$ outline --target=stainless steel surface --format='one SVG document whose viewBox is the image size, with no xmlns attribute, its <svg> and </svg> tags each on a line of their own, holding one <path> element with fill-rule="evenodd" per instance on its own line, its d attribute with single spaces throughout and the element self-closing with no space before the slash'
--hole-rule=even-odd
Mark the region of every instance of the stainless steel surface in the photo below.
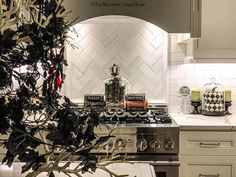
<svg viewBox="0 0 236 177">
<path fill-rule="evenodd" d="M 154 140 L 150 142 L 150 146 L 153 151 L 156 152 L 161 148 L 161 143 L 157 138 L 155 139 Z"/>
<path fill-rule="evenodd" d="M 155 170 L 156 177 L 178 177 L 179 170 L 179 166 L 170 166 L 172 165 L 168 166 L 169 165 L 165 166 L 160 166 L 156 165 L 158 166 L 154 166 L 154 170 Z"/>
<path fill-rule="evenodd" d="M 146 151 L 146 150 L 148 147 L 148 143 L 143 137 L 142 139 L 138 140 L 136 145 L 137 149 L 138 152 L 142 152 Z"/>
<path fill-rule="evenodd" d="M 175 147 L 175 141 L 171 140 L 173 139 L 167 138 L 169 139 L 165 139 L 164 144 L 164 148 L 168 151 L 172 151 Z"/>
<path fill-rule="evenodd" d="M 111 135 L 115 136 L 111 138 L 104 148 L 95 152 L 100 155 L 104 155 L 108 152 L 112 152 L 115 148 L 119 147 L 118 149 L 120 155 L 126 155 L 129 160 L 142 163 L 148 163 L 152 165 L 155 169 L 156 177 L 178 177 L 179 165 L 179 159 L 178 155 L 179 151 L 179 127 L 173 119 L 170 119 L 166 113 L 167 108 L 163 107 L 157 111 L 154 109 L 151 110 L 156 112 L 147 118 L 151 120 L 155 118 L 151 117 L 156 114 L 156 122 L 152 124 L 152 121 L 146 120 L 141 123 L 131 123 L 123 121 L 118 124 L 109 120 L 110 124 L 104 121 L 99 128 L 95 131 L 98 136 L 104 136 L 108 134 L 111 129 L 115 128 Z"/>
<path fill-rule="evenodd" d="M 105 151 L 111 152 L 115 147 L 120 146 L 123 148 L 120 148 L 121 153 L 153 153 L 162 154 L 160 153 L 170 154 L 179 153 L 179 128 L 174 121 L 170 124 L 121 124 L 117 125 L 117 126 L 112 134 L 115 137 L 110 138 L 108 145 L 107 143 L 108 148 L 102 149 L 98 152 L 100 153 L 107 152 Z M 105 128 L 108 126 L 111 128 L 116 125 L 103 125 L 95 130 L 96 134 L 99 136 L 104 136 L 109 133 L 109 129 Z"/>
</svg>

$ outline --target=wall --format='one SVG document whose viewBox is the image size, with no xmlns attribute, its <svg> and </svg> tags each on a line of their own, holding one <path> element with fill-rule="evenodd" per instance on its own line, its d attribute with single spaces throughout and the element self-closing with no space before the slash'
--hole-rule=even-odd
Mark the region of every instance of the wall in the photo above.
<svg viewBox="0 0 236 177">
<path fill-rule="evenodd" d="M 166 31 L 170 32 L 181 33 L 186 33 L 191 31 L 190 18 L 190 13 L 191 1 L 189 0 L 154 0 L 68 0 L 64 1 L 65 9 L 73 11 L 68 15 L 69 21 L 75 21 L 76 23 L 95 17 L 110 15 L 120 15 L 133 17 L 145 20 L 160 27 Z"/>
<path fill-rule="evenodd" d="M 191 89 L 196 88 L 200 89 L 204 84 L 208 82 L 211 77 L 215 77 L 217 82 L 222 84 L 227 89 L 232 90 L 232 99 L 233 101 L 230 110 L 232 113 L 236 113 L 236 72 L 235 67 L 236 69 L 236 64 L 234 61 L 230 63 L 226 60 L 222 59 L 210 59 L 208 60 L 200 59 L 194 62 L 195 61 L 187 61 L 185 58 L 185 51 L 186 49 L 184 44 L 178 44 L 178 42 L 185 38 L 185 34 L 170 34 L 169 41 L 170 45 L 169 54 L 170 58 L 169 59 L 169 98 L 170 112 L 179 112 L 180 108 L 179 103 L 180 103 L 179 94 L 179 88 L 184 85 L 188 86 Z M 189 105 L 188 109 L 189 113 L 192 109 Z M 190 104 L 189 97 L 187 102 Z"/>
<path fill-rule="evenodd" d="M 79 40 L 77 42 L 79 49 L 73 49 L 69 48 L 67 51 L 67 58 L 71 60 L 68 70 L 66 85 L 71 89 L 65 89 L 66 95 L 76 99 L 82 99 L 84 94 L 89 93 L 97 93 L 102 92 L 103 79 L 109 75 L 109 67 L 114 61 L 122 66 L 121 72 L 123 76 L 130 80 L 134 91 L 139 91 L 148 93 L 148 98 L 163 98 L 166 96 L 159 96 L 167 94 L 168 98 L 170 112 L 180 112 L 180 105 L 179 88 L 185 85 L 192 89 L 196 88 L 199 89 L 212 77 L 216 78 L 218 82 L 223 84 L 226 89 L 231 89 L 233 95 L 232 99 L 236 101 L 236 72 L 234 71 L 236 63 L 224 63 L 225 59 L 217 60 L 212 59 L 208 61 L 200 60 L 200 63 L 191 63 L 186 60 L 185 52 L 186 48 L 185 44 L 178 43 L 189 36 L 186 34 L 169 34 L 169 51 L 168 55 L 169 59 L 169 73 L 168 88 L 160 87 L 160 83 L 164 82 L 165 78 L 161 73 L 165 71 L 162 67 L 163 61 L 167 60 L 167 56 L 163 56 L 163 36 L 166 37 L 165 33 L 159 31 L 160 29 L 148 23 L 133 21 L 129 19 L 129 23 L 123 19 L 117 24 L 107 19 L 100 20 L 98 24 L 91 24 L 91 21 L 77 26 L 79 34 Z M 230 111 L 236 113 L 236 103 L 231 106 Z M 190 104 L 190 100 L 188 97 L 188 112 L 191 112 L 192 108 Z"/>
<path fill-rule="evenodd" d="M 67 69 L 67 79 L 65 85 L 65 94 L 73 99 L 83 99 L 84 94 L 93 93 L 104 93 L 104 79 L 110 75 L 109 67 L 114 63 L 118 64 L 121 68 L 121 75 L 127 79 L 130 83 L 132 93 L 133 92 L 142 92 L 146 93 L 147 98 L 166 100 L 167 90 L 166 84 L 167 78 L 166 72 L 167 70 L 167 33 L 155 26 L 147 22 L 129 17 L 99 17 L 101 18 L 92 19 L 83 23 L 78 24 L 74 27 L 77 32 L 78 37 L 75 33 L 69 33 L 73 40 L 69 41 L 80 48 L 72 48 L 71 45 L 67 45 L 66 50 L 66 57 L 69 61 L 69 66 Z"/>
</svg>

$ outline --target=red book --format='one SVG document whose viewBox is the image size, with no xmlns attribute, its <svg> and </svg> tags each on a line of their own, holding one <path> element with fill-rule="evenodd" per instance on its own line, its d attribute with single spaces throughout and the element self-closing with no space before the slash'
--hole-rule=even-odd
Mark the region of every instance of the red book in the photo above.
<svg viewBox="0 0 236 177">
<path fill-rule="evenodd" d="M 148 101 L 146 100 L 142 101 L 125 101 L 125 107 L 128 108 L 147 108 L 148 106 Z"/>
</svg>

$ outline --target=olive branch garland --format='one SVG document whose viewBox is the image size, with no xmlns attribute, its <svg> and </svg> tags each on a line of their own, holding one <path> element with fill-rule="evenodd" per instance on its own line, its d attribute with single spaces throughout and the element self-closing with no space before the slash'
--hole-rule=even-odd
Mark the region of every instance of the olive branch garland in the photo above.
<svg viewBox="0 0 236 177">
<path fill-rule="evenodd" d="M 94 128 L 99 125 L 98 115 L 100 111 L 89 107 L 87 108 L 75 109 L 73 103 L 67 98 L 59 94 L 65 78 L 64 67 L 68 64 L 64 57 L 64 43 L 68 38 L 67 34 L 72 23 L 68 22 L 66 18 L 67 13 L 63 5 L 63 0 L 0 0 L 0 109 L 0 134 L 5 135 L 6 138 L 1 138 L 0 143 L 7 151 L 5 156 L 2 162 L 10 166 L 17 159 L 25 164 L 22 168 L 22 173 L 28 172 L 26 177 L 35 177 L 43 172 L 47 172 L 49 177 L 53 177 L 55 171 L 61 172 L 70 177 L 72 174 L 81 177 L 84 172 L 93 172 L 99 168 L 109 173 L 111 177 L 122 177 L 128 175 L 117 175 L 106 167 L 113 162 L 120 163 L 125 161 L 126 156 L 119 156 L 119 150 L 122 147 L 116 147 L 111 154 L 98 158 L 90 150 L 102 148 L 106 145 L 107 140 L 112 136 L 113 128 L 109 128 L 110 132 L 107 136 L 99 137 L 94 133 Z M 16 69 L 23 66 L 27 66 L 24 74 Z M 69 168 L 72 162 L 77 162 L 76 168 L 71 169 Z M 61 161 L 66 161 L 63 166 L 59 165 Z M 21 12 L 23 11 L 28 12 L 28 16 Z M 42 85 L 38 86 L 40 81 L 42 81 Z M 13 78 L 17 84 L 13 83 Z M 17 87 L 14 91 L 13 86 Z"/>
</svg>

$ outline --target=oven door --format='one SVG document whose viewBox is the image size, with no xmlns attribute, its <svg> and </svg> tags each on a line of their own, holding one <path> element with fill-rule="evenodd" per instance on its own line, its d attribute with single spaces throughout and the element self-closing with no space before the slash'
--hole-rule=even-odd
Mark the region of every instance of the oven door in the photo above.
<svg viewBox="0 0 236 177">
<path fill-rule="evenodd" d="M 158 162 L 150 163 L 154 168 L 154 169 L 156 176 L 157 177 L 179 177 L 179 168 L 180 164 L 179 161 L 170 162 L 168 161 L 161 161 L 163 162 Z"/>
</svg>

